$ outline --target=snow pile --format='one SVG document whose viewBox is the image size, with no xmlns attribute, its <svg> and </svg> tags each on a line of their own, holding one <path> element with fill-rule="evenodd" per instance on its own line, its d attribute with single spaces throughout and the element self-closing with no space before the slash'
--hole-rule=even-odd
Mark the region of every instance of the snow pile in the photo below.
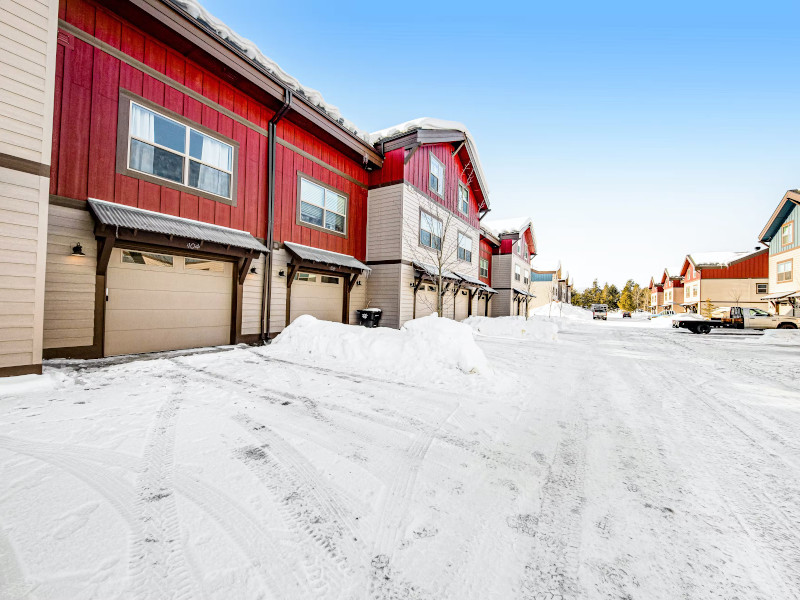
<svg viewBox="0 0 800 600">
<path fill-rule="evenodd" d="M 490 337 L 536 340 L 541 341 L 557 341 L 559 328 L 557 324 L 549 320 L 538 318 L 527 319 L 521 316 L 500 317 L 494 318 L 475 316 L 465 319 L 462 323 L 471 327 L 478 334 Z"/>
<path fill-rule="evenodd" d="M 5 378 L 0 378 L 0 398 L 23 394 L 39 392 L 53 388 L 58 383 L 64 380 L 64 376 L 60 373 L 54 372 L 48 372 L 42 375 L 31 374 Z"/>
<path fill-rule="evenodd" d="M 319 320 L 309 315 L 300 316 L 278 336 L 266 352 L 284 355 L 311 355 L 315 361 L 324 360 L 335 363 L 337 367 L 374 374 L 379 373 L 402 379 L 417 377 L 428 380 L 444 371 L 459 371 L 463 373 L 490 373 L 491 369 L 483 352 L 476 344 L 470 327 L 435 314 L 408 322 L 399 330 L 384 328 L 372 329 Z"/>
<path fill-rule="evenodd" d="M 571 320 L 592 320 L 592 314 L 589 310 L 566 303 L 553 302 L 536 308 L 531 311 L 534 316 L 559 318 Z"/>
<path fill-rule="evenodd" d="M 764 335 L 756 338 L 758 343 L 764 344 L 793 345 L 800 346 L 800 330 L 784 329 L 775 329 L 771 330 L 765 330 Z"/>
<path fill-rule="evenodd" d="M 496 235 L 508 234 L 521 232 L 532 225 L 532 219 L 529 217 L 516 217 L 518 218 L 513 218 L 498 220 L 484 220 L 480 223 L 485 228 Z"/>
</svg>

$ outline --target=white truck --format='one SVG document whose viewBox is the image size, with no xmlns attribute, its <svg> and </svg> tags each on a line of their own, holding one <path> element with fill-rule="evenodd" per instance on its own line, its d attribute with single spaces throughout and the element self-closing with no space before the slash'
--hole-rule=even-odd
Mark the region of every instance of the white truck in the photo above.
<svg viewBox="0 0 800 600">
<path fill-rule="evenodd" d="M 608 305 L 604 304 L 591 304 L 592 315 L 593 319 L 598 319 L 607 320 L 608 309 Z"/>
<path fill-rule="evenodd" d="M 673 327 L 685 328 L 696 334 L 708 334 L 714 328 L 753 329 L 757 330 L 772 329 L 800 329 L 800 317 L 784 315 L 772 315 L 760 308 L 745 308 L 736 306 L 731 308 L 729 317 L 707 319 L 689 318 L 673 318 Z"/>
</svg>

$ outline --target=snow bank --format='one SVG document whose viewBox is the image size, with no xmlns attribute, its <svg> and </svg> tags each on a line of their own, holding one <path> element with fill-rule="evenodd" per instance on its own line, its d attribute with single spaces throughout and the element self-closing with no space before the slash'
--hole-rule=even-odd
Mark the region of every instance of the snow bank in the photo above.
<svg viewBox="0 0 800 600">
<path fill-rule="evenodd" d="M 766 344 L 791 345 L 800 346 L 800 330 L 780 329 L 776 329 L 772 330 L 765 330 L 763 335 L 756 338 L 757 343 Z"/>
<path fill-rule="evenodd" d="M 38 392 L 53 388 L 59 382 L 64 380 L 63 374 L 55 372 L 48 372 L 41 375 L 31 374 L 5 378 L 0 378 L 0 399 L 4 397 L 32 393 Z"/>
<path fill-rule="evenodd" d="M 557 341 L 559 328 L 557 324 L 549 320 L 538 318 L 525 319 L 521 316 L 500 317 L 494 318 L 476 316 L 465 319 L 462 323 L 471 327 L 476 333 L 490 337 L 495 337 L 519 339 L 527 339 L 545 341 Z"/>
<path fill-rule="evenodd" d="M 309 315 L 303 315 L 297 319 L 278 336 L 268 350 L 284 355 L 310 355 L 316 360 L 329 360 L 346 369 L 387 375 L 393 378 L 423 377 L 427 380 L 443 371 L 467 373 L 490 373 L 491 369 L 483 352 L 476 344 L 470 326 L 433 315 L 407 322 L 400 330 L 385 328 L 372 329 L 319 320 Z"/>
<path fill-rule="evenodd" d="M 532 310 L 532 315 L 537 316 L 550 317 L 574 320 L 592 320 L 592 314 L 589 310 L 566 303 L 553 302 L 536 308 Z"/>
</svg>

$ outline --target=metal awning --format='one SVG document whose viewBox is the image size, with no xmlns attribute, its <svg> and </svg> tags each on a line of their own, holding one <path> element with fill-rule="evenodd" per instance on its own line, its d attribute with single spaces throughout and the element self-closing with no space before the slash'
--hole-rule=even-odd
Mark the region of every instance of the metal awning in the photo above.
<svg viewBox="0 0 800 600">
<path fill-rule="evenodd" d="M 291 242 L 284 242 L 285 246 L 293 256 L 305 263 L 315 263 L 331 267 L 339 267 L 350 270 L 356 270 L 366 273 L 370 272 L 371 268 L 352 256 L 303 245 Z"/>
<path fill-rule="evenodd" d="M 412 262 L 412 264 L 415 269 L 423 274 L 428 276 L 434 279 L 439 277 L 439 270 L 436 266 L 425 263 Z M 454 273 L 443 269 L 441 275 L 445 279 L 456 281 L 462 279 Z"/>
<path fill-rule="evenodd" d="M 764 296 L 761 297 L 761 300 L 775 300 L 787 298 L 792 297 L 796 297 L 800 296 L 800 291 L 796 292 L 783 292 L 775 293 Z"/>
<path fill-rule="evenodd" d="M 485 291 L 492 294 L 496 294 L 497 292 L 496 290 L 485 284 L 482 284 L 482 286 L 484 290 Z"/>
<path fill-rule="evenodd" d="M 454 272 L 454 274 L 464 282 L 474 287 L 481 287 L 485 284 L 479 280 L 475 278 L 468 275 L 465 275 L 459 272 Z"/>
<path fill-rule="evenodd" d="M 188 219 L 90 198 L 88 203 L 91 213 L 101 226 L 115 228 L 118 234 L 119 228 L 128 229 L 134 232 L 144 232 L 182 238 L 196 242 L 208 242 L 224 246 L 266 253 L 269 249 L 248 232 Z"/>
</svg>

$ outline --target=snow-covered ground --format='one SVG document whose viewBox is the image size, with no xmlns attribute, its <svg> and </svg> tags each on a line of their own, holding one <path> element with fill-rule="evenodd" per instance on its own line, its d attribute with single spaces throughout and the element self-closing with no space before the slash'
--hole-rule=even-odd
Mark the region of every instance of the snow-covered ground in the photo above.
<svg viewBox="0 0 800 600">
<path fill-rule="evenodd" d="M 332 344 L 316 346 L 301 338 L 263 348 L 241 348 L 117 364 L 62 363 L 42 377 L 0 385 L 0 599 L 98 598 L 587 599 L 790 599 L 800 597 L 800 357 L 795 336 L 716 332 L 703 336 L 645 325 L 647 319 L 594 321 L 577 318 L 556 320 L 557 336 L 516 334 L 519 325 L 473 326 L 477 345 L 493 368 L 471 373 L 429 352 L 415 358 L 422 363 L 436 359 L 439 371 L 417 367 L 407 379 L 398 375 L 417 346 L 403 337 L 392 342 L 404 353 L 393 367 L 380 353 L 368 364 Z M 481 360 L 461 337 L 469 360 Z"/>
</svg>

